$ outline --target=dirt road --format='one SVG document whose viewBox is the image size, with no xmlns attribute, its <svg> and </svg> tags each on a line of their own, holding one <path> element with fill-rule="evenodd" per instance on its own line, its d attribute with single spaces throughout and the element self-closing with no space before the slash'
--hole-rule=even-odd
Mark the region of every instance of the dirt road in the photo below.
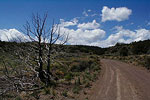
<svg viewBox="0 0 150 100">
<path fill-rule="evenodd" d="M 104 59 L 102 60 L 101 60 L 103 68 L 103 73 L 101 77 L 94 87 L 93 88 L 88 98 L 88 100 L 150 100 L 150 72 L 149 72 L 138 67 L 133 66 L 122 62 L 113 60 L 108 60 Z"/>
</svg>

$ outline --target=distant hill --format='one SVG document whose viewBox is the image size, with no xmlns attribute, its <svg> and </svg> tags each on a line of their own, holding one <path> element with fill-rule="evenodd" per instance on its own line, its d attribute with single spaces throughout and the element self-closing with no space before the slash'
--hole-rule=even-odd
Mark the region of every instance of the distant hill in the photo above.
<svg viewBox="0 0 150 100">
<path fill-rule="evenodd" d="M 99 55 L 120 55 L 121 49 L 124 48 L 122 49 L 126 48 L 128 51 L 128 55 L 133 55 L 146 54 L 150 54 L 150 40 L 144 40 L 146 41 L 133 42 L 129 44 L 118 43 L 114 46 L 106 48 L 102 48 L 95 46 L 78 45 L 65 45 L 61 48 L 67 47 L 67 51 L 65 52 L 74 53 L 89 53 Z M 35 44 L 30 42 L 24 43 L 8 42 L 4 42 L 0 41 L 0 54 L 3 55 L 6 53 L 13 54 L 14 51 L 21 47 L 22 49 L 27 50 L 31 49 L 31 45 Z"/>
<path fill-rule="evenodd" d="M 0 54 L 4 55 L 2 54 L 6 53 L 13 54 L 13 52 L 19 48 L 21 48 L 27 51 L 30 49 L 36 49 L 31 46 L 36 45 L 34 42 L 18 43 L 16 42 L 8 42 L 0 41 Z M 101 48 L 96 46 L 92 46 L 80 45 L 65 45 L 60 48 L 67 48 L 67 51 L 65 52 L 72 53 L 90 53 L 100 55 L 104 54 L 106 49 L 105 48 Z M 56 44 L 55 48 L 57 46 Z"/>
<path fill-rule="evenodd" d="M 112 47 L 106 48 L 105 54 L 110 55 L 120 55 L 120 54 L 122 51 L 123 50 L 127 49 L 127 55 L 135 55 L 146 54 L 150 54 L 150 40 L 143 40 L 145 41 L 133 42 L 129 44 L 118 43 L 114 46 Z"/>
<path fill-rule="evenodd" d="M 103 48 L 95 46 L 78 45 L 65 45 L 61 48 L 67 48 L 67 51 L 65 52 L 72 53 L 89 53 L 99 55 L 120 55 L 121 52 L 127 52 L 127 55 L 133 55 L 146 54 L 150 54 L 150 40 L 144 40 L 146 41 L 133 42 L 129 44 L 118 43 L 114 46 L 106 48 Z M 19 48 L 21 48 L 27 51 L 30 51 L 30 49 L 34 49 L 32 50 L 36 49 L 31 46 L 36 44 L 33 42 L 20 43 L 12 42 L 4 42 L 0 41 L 0 55 L 5 55 L 12 54 L 13 56 L 14 51 L 18 49 Z M 127 51 L 122 51 L 126 49 L 127 49 Z"/>
</svg>

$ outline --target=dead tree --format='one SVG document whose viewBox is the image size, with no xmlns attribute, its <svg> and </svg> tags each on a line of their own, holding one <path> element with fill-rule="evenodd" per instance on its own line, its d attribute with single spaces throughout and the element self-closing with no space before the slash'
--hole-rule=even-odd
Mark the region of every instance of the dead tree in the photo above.
<svg viewBox="0 0 150 100">
<path fill-rule="evenodd" d="M 66 43 L 68 39 L 68 35 L 65 36 L 60 33 L 60 29 L 59 25 L 54 23 L 54 19 L 52 25 L 53 26 L 48 26 L 46 22 L 47 22 L 47 18 L 48 14 L 47 13 L 42 17 L 38 14 L 33 14 L 32 21 L 32 23 L 29 23 L 28 20 L 24 26 L 26 32 L 31 41 L 37 42 L 38 44 L 38 48 L 37 46 L 38 52 L 38 64 L 39 68 L 38 73 L 39 71 L 39 77 L 41 80 L 43 82 L 47 84 L 51 83 L 50 82 L 50 75 L 51 75 L 50 71 L 51 59 L 51 55 L 53 47 L 53 46 L 58 40 L 62 41 L 61 45 Z M 44 53 L 43 55 L 44 49 L 46 49 L 46 60 L 47 66 L 46 73 L 43 69 L 43 63 L 45 59 L 43 59 L 44 57 Z"/>
<path fill-rule="evenodd" d="M 14 62 L 19 62 L 23 64 L 18 65 L 17 68 L 9 63 L 5 61 L 3 61 L 3 67 L 4 65 L 3 72 L 4 74 L 1 78 L 0 76 L 0 80 L 2 84 L 0 87 L 0 95 L 7 93 L 9 91 L 18 91 L 16 92 L 23 91 L 32 91 L 37 90 L 43 88 L 43 87 L 44 86 L 40 85 L 40 81 L 44 82 L 47 85 L 49 85 L 52 79 L 52 75 L 50 69 L 52 60 L 54 60 L 51 58 L 54 58 L 53 53 L 59 51 L 54 49 L 54 47 L 58 47 L 58 49 L 62 49 L 60 47 L 67 42 L 68 38 L 68 35 L 64 35 L 60 33 L 60 29 L 59 25 L 54 23 L 54 21 L 53 20 L 52 26 L 47 26 L 46 22 L 47 20 L 47 14 L 44 15 L 42 19 L 38 13 L 37 15 L 33 15 L 31 24 L 27 20 L 27 22 L 24 26 L 26 34 L 27 34 L 31 41 L 30 42 L 28 46 L 26 42 L 27 47 L 17 47 L 17 50 L 14 51 L 14 55 L 17 57 Z M 20 41 L 17 43 L 22 43 L 22 39 L 18 37 L 17 40 L 15 38 L 14 41 Z M 46 72 L 43 68 L 43 64 L 46 64 Z M 56 45 L 57 40 L 62 41 Z M 32 61 L 37 62 L 37 64 L 33 64 Z"/>
<path fill-rule="evenodd" d="M 43 88 L 40 84 L 40 82 L 39 77 L 37 77 L 38 72 L 36 71 L 34 66 L 30 63 L 31 59 L 32 58 L 28 56 L 32 54 L 34 50 L 31 50 L 32 52 L 29 50 L 34 48 L 29 48 L 32 46 L 28 46 L 29 49 L 27 51 L 22 45 L 21 47 L 22 43 L 15 43 L 16 45 L 15 44 L 14 48 L 18 47 L 17 48 L 11 56 L 12 58 L 16 58 L 12 60 L 12 62 L 17 64 L 17 65 L 18 66 L 11 65 L 13 64 L 4 60 L 3 61 L 3 69 L 2 67 L 3 74 L 0 78 L 1 83 L 0 84 L 0 96 L 4 94 L 7 94 L 7 92 L 14 91 L 16 91 L 18 93 L 21 91 L 31 91 L 38 90 L 42 88 Z M 20 63 L 18 64 L 16 63 Z"/>
<path fill-rule="evenodd" d="M 16 67 L 5 61 L 3 61 L 3 67 L 4 65 L 3 71 L 4 75 L 1 77 L 0 78 L 1 83 L 0 86 L 0 95 L 2 95 L 10 91 L 14 91 L 18 92 L 23 91 L 32 91 L 37 90 L 43 88 L 43 87 L 40 83 L 40 81 L 44 82 L 47 85 L 49 85 L 51 81 L 52 77 L 51 78 L 52 75 L 50 71 L 51 64 L 53 56 L 52 54 L 56 51 L 56 52 L 58 51 L 54 49 L 55 45 L 57 48 L 58 46 L 60 50 L 61 49 L 60 47 L 67 42 L 68 38 L 68 35 L 65 35 L 61 34 L 59 25 L 54 23 L 54 20 L 51 27 L 46 24 L 47 18 L 47 14 L 46 14 L 42 17 L 41 18 L 39 14 L 35 15 L 33 15 L 32 20 L 31 24 L 30 22 L 29 24 L 28 20 L 24 26 L 26 34 L 27 34 L 31 41 L 30 45 L 27 50 L 23 49 L 26 47 L 18 47 L 17 50 L 14 51 L 14 54 L 17 58 L 15 62 L 19 62 L 23 64 Z M 17 39 L 13 39 L 13 41 L 18 41 L 19 44 L 20 42 L 21 44 L 22 40 L 19 36 Z M 43 64 L 46 64 L 46 72 L 43 68 Z M 56 44 L 57 40 L 62 41 L 56 46 Z M 39 62 L 37 64 L 33 64 L 32 61 L 37 62 Z M 32 58 L 31 55 L 35 57 Z"/>
</svg>

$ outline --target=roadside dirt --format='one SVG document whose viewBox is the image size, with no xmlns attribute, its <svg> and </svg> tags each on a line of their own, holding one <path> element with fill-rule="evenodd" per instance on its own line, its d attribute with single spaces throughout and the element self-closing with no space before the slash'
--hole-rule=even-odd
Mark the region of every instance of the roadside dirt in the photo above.
<svg viewBox="0 0 150 100">
<path fill-rule="evenodd" d="M 102 61 L 101 59 L 102 67 L 102 73 L 99 79 L 92 88 L 91 88 L 89 93 L 85 96 L 81 97 L 81 99 L 79 100 L 150 100 L 150 72 L 146 71 L 148 70 L 143 70 L 135 66 L 131 65 L 118 61 L 113 60 L 109 60 L 103 59 Z M 88 99 L 85 99 L 86 98 Z"/>
</svg>

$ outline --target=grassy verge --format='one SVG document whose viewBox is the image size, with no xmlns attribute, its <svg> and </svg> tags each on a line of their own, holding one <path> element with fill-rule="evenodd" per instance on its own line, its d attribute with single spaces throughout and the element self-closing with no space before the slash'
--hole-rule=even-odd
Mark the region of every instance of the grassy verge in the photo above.
<svg viewBox="0 0 150 100">
<path fill-rule="evenodd" d="M 124 61 L 124 62 L 129 63 L 133 65 L 140 66 L 145 68 L 149 70 L 150 68 L 150 55 L 132 55 L 128 56 L 103 56 L 103 58 L 107 58 L 112 59 Z"/>
</svg>

